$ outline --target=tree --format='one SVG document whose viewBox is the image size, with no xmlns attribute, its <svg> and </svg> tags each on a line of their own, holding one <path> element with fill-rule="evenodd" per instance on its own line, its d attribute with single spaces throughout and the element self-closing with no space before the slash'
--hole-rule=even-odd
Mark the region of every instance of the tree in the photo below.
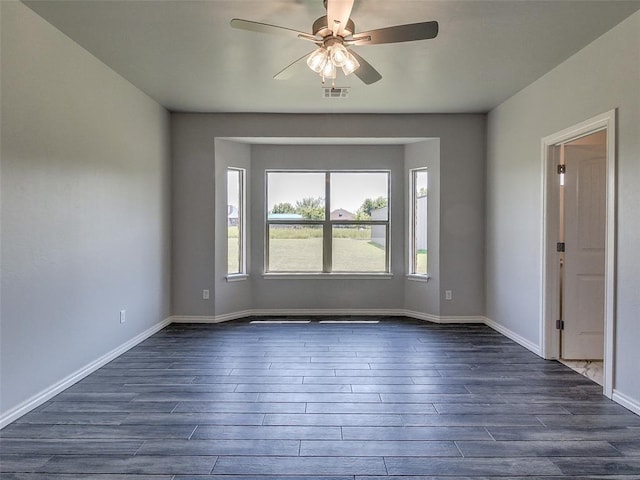
<svg viewBox="0 0 640 480">
<path fill-rule="evenodd" d="M 283 202 L 285 203 L 279 203 L 275 205 L 274 206 L 271 212 L 271 213 L 275 214 L 279 214 L 296 213 L 296 210 L 294 206 L 287 202 Z"/>
<path fill-rule="evenodd" d="M 295 213 L 299 214 L 304 218 L 310 220 L 324 220 L 325 216 L 324 205 L 324 198 L 316 198 L 308 197 L 297 201 L 295 207 Z"/>
<path fill-rule="evenodd" d="M 373 211 L 387 206 L 388 202 L 387 198 L 383 197 L 379 197 L 375 199 L 366 198 L 361 206 L 356 213 L 356 220 L 371 220 L 371 212 Z"/>
</svg>

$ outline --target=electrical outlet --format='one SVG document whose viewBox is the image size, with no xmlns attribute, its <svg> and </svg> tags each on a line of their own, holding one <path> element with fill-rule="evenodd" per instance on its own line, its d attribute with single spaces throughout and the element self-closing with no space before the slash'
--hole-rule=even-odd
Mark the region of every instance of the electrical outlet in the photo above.
<svg viewBox="0 0 640 480">
<path fill-rule="evenodd" d="M 210 297 L 210 293 L 208 289 L 204 289 L 202 292 L 202 297 L 204 300 L 208 300 Z"/>
<path fill-rule="evenodd" d="M 445 299 L 448 300 L 452 300 L 452 290 L 445 290 Z"/>
<path fill-rule="evenodd" d="M 120 313 L 120 323 L 122 324 L 126 322 L 126 310 L 121 310 Z"/>
</svg>

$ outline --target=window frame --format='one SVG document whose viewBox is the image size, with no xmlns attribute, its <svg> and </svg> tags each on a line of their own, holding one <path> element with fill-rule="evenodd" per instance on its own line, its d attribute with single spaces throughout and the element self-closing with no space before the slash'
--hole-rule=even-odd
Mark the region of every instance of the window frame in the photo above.
<svg viewBox="0 0 640 480">
<path fill-rule="evenodd" d="M 429 271 L 428 255 L 427 258 L 427 266 L 426 273 L 421 273 L 417 272 L 417 224 L 418 220 L 417 215 L 417 203 L 418 199 L 417 190 L 417 175 L 420 173 L 427 173 L 427 192 L 426 197 L 428 206 L 429 196 L 429 175 L 427 167 L 418 167 L 409 170 L 409 221 L 408 270 L 407 276 L 411 279 L 426 281 L 430 278 Z M 427 212 L 426 225 L 427 256 L 428 254 L 428 235 L 429 225 Z"/>
<path fill-rule="evenodd" d="M 244 279 L 248 277 L 247 268 L 247 246 L 246 227 L 247 223 L 246 214 L 246 169 L 241 167 L 229 166 L 226 170 L 227 181 L 225 185 L 227 190 L 227 212 L 229 207 L 229 172 L 238 172 L 238 258 L 239 272 L 230 272 L 228 267 L 229 263 L 229 240 L 227 232 L 227 272 L 226 277 L 227 281 L 235 281 Z M 227 230 L 229 225 L 227 220 Z"/>
<path fill-rule="evenodd" d="M 360 278 L 365 277 L 380 278 L 391 277 L 391 191 L 392 173 L 390 169 L 278 169 L 265 169 L 264 190 L 264 256 L 263 277 L 268 278 L 288 277 L 303 278 L 318 278 L 347 277 L 352 276 Z M 331 177 L 332 173 L 383 173 L 387 175 L 387 220 L 331 220 Z M 270 173 L 321 173 L 325 175 L 324 204 L 324 220 L 298 219 L 269 219 L 268 195 L 269 183 L 268 177 Z M 269 230 L 270 225 L 317 225 L 322 227 L 322 271 L 275 271 L 269 270 L 269 255 L 270 245 Z M 368 226 L 381 225 L 386 227 L 385 244 L 385 271 L 342 271 L 332 272 L 333 255 L 333 227 L 337 225 L 361 225 Z"/>
</svg>

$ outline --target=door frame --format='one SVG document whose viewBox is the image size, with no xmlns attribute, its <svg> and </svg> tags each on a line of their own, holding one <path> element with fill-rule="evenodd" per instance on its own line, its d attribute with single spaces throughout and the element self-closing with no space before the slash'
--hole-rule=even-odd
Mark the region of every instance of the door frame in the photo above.
<svg viewBox="0 0 640 480">
<path fill-rule="evenodd" d="M 604 395 L 611 399 L 613 393 L 614 363 L 615 306 L 616 232 L 616 110 L 614 109 L 546 137 L 542 139 L 542 242 L 540 343 L 543 357 L 547 359 L 560 359 L 560 331 L 556 329 L 555 323 L 558 318 L 559 267 L 555 247 L 559 233 L 559 202 L 558 176 L 556 166 L 558 162 L 552 148 L 602 130 L 606 131 L 606 220 L 605 265 L 604 364 L 603 389 Z"/>
</svg>

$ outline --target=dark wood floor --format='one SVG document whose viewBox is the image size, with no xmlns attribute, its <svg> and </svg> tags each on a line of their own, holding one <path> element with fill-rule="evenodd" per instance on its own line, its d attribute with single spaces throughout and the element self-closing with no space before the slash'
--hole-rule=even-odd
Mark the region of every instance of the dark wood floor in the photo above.
<svg viewBox="0 0 640 480">
<path fill-rule="evenodd" d="M 381 318 L 378 324 L 329 324 L 316 321 L 306 324 L 252 324 L 247 320 L 215 325 L 172 325 L 1 431 L 1 479 L 190 480 L 223 479 L 354 480 L 462 478 L 640 478 L 640 418 L 602 396 L 600 387 L 557 362 L 545 361 L 485 326 L 436 325 L 403 319 Z"/>
</svg>

